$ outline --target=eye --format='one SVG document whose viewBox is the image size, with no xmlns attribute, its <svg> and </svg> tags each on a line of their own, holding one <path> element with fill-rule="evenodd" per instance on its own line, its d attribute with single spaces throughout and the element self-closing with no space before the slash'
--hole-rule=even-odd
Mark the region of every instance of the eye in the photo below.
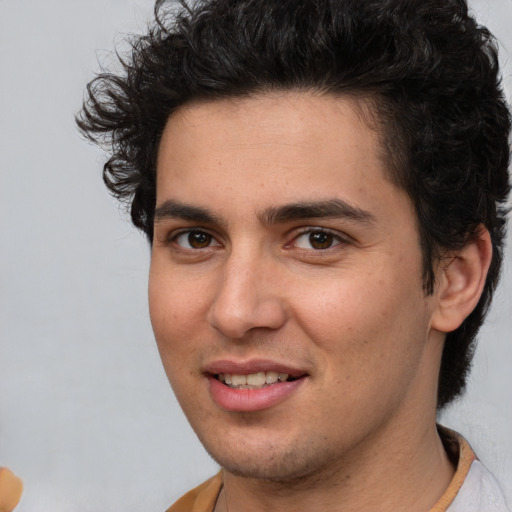
<svg viewBox="0 0 512 512">
<path fill-rule="evenodd" d="M 315 230 L 309 230 L 296 237 L 294 241 L 294 246 L 303 249 L 325 250 L 340 244 L 341 242 L 340 237 L 328 231 L 317 229 Z"/>
<path fill-rule="evenodd" d="M 181 233 L 175 236 L 173 240 L 177 245 L 185 249 L 193 250 L 202 249 L 214 246 L 220 245 L 213 236 L 206 232 L 198 230 L 189 230 Z"/>
</svg>

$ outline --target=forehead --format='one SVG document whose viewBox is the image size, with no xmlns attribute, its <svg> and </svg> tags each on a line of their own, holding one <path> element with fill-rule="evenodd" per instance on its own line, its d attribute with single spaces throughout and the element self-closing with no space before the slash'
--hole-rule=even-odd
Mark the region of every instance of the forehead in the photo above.
<svg viewBox="0 0 512 512">
<path fill-rule="evenodd" d="M 288 92 L 262 94 L 243 98 L 194 103 L 182 107 L 169 118 L 162 137 L 157 161 L 157 204 L 169 199 L 212 205 L 218 199 L 238 201 L 245 207 L 252 205 L 257 209 L 273 203 L 318 200 L 334 195 L 349 202 L 371 203 L 378 196 L 380 202 L 391 199 L 389 195 L 398 192 L 388 179 L 388 169 L 370 103 L 350 96 L 317 95 L 307 92 Z M 386 187 L 378 186 L 385 181 Z"/>
<path fill-rule="evenodd" d="M 193 131 L 221 149 L 226 149 L 226 145 L 231 145 L 233 135 L 240 138 L 245 137 L 247 142 L 267 142 L 273 137 L 286 135 L 286 142 L 308 142 L 308 146 L 325 140 L 328 131 L 334 136 L 340 135 L 340 131 L 348 125 L 368 137 L 367 142 L 372 145 L 379 139 L 377 116 L 373 100 L 347 95 L 324 94 L 305 91 L 276 91 L 265 93 L 259 93 L 244 97 L 237 97 L 207 101 L 197 101 L 186 104 L 175 111 L 169 118 L 166 125 L 160 148 L 172 137 L 179 137 L 187 132 Z M 236 134 L 231 131 L 236 127 Z M 342 118 L 344 123 L 340 124 Z"/>
</svg>

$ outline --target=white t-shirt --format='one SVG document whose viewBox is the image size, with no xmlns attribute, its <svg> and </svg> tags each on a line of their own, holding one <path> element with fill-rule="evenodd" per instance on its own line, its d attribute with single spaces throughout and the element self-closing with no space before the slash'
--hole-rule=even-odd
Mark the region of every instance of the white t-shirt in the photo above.
<svg viewBox="0 0 512 512">
<path fill-rule="evenodd" d="M 474 460 L 464 481 L 456 496 L 446 512 L 510 512 L 505 500 L 503 493 L 498 483 L 494 477 L 478 460 Z"/>
</svg>

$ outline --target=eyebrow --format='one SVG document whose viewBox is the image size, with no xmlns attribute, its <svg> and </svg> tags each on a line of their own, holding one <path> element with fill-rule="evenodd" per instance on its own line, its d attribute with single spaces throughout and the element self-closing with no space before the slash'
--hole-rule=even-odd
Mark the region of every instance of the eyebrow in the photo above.
<svg viewBox="0 0 512 512">
<path fill-rule="evenodd" d="M 375 218 L 371 213 L 360 208 L 355 207 L 340 199 L 334 199 L 323 201 L 301 202 L 266 209 L 260 219 L 267 224 L 285 223 L 290 221 L 311 218 L 343 218 L 352 220 L 363 223 L 371 224 L 375 223 Z"/>
<path fill-rule="evenodd" d="M 220 218 L 207 209 L 182 203 L 174 200 L 166 200 L 155 209 L 155 215 L 154 213 L 155 222 L 173 218 L 194 222 L 212 224 L 222 224 Z"/>
<path fill-rule="evenodd" d="M 267 208 L 258 217 L 263 224 L 270 225 L 311 218 L 343 218 L 367 224 L 375 224 L 375 218 L 371 213 L 360 208 L 355 207 L 340 199 L 330 199 L 332 200 L 300 202 Z M 155 223 L 167 219 L 181 219 L 191 222 L 222 225 L 226 224 L 221 218 L 206 208 L 191 205 L 172 200 L 166 200 L 155 209 Z"/>
</svg>

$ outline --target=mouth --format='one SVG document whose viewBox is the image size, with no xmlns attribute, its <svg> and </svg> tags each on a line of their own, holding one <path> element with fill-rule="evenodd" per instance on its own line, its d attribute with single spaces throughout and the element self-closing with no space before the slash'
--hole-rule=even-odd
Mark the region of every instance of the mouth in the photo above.
<svg viewBox="0 0 512 512">
<path fill-rule="evenodd" d="M 262 389 L 273 385 L 277 383 L 288 382 L 295 380 L 301 377 L 294 377 L 286 373 L 281 373 L 274 371 L 260 371 L 256 373 L 246 374 L 240 374 L 220 373 L 213 375 L 217 380 L 229 387 L 233 389 Z"/>
<path fill-rule="evenodd" d="M 309 374 L 303 370 L 274 361 L 266 360 L 235 361 L 230 360 L 220 360 L 207 365 L 204 369 L 209 385 L 210 396 L 221 409 L 232 412 L 254 412 L 269 409 L 295 396 L 308 380 Z"/>
</svg>

